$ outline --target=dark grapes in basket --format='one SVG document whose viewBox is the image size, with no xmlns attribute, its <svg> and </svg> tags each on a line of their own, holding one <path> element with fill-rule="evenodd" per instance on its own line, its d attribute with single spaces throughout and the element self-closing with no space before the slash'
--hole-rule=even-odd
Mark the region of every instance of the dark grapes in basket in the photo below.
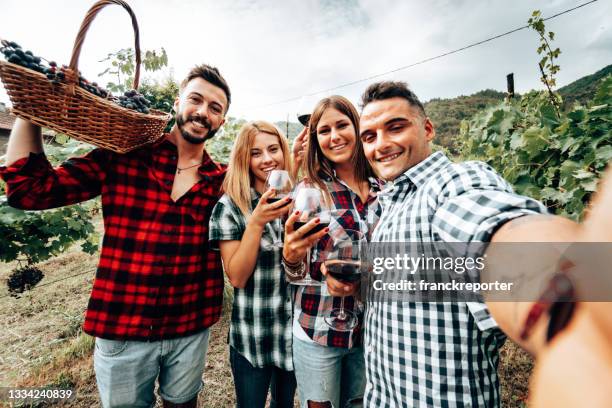
<svg viewBox="0 0 612 408">
<path fill-rule="evenodd" d="M 26 290 L 29 290 L 41 281 L 44 276 L 43 272 L 38 267 L 30 265 L 14 269 L 7 280 L 8 291 L 11 296 L 17 297 Z"/>
<path fill-rule="evenodd" d="M 42 61 L 45 59 L 34 55 L 30 50 L 24 51 L 20 45 L 12 41 L 2 40 L 0 50 L 4 55 L 5 59 L 9 62 L 44 74 L 51 83 L 55 85 L 59 85 L 65 82 L 68 66 L 63 65 L 60 68 L 55 61 L 48 61 L 46 65 Z M 95 82 L 90 82 L 82 76 L 79 71 L 79 87 L 96 96 L 110 100 L 125 108 L 133 110 L 145 114 L 150 114 L 150 104 L 149 100 L 135 90 L 131 90 L 118 97 L 113 96 L 111 92 L 101 87 Z"/>
<path fill-rule="evenodd" d="M 21 46 L 14 42 L 10 41 L 2 40 L 2 47 L 0 50 L 4 55 L 7 61 L 33 70 L 37 72 L 44 72 L 44 67 L 41 63 L 41 57 L 35 56 L 30 50 L 24 51 Z"/>
<path fill-rule="evenodd" d="M 135 110 L 141 113 L 148 114 L 149 112 L 150 104 L 149 100 L 135 90 L 128 90 L 124 94 L 118 98 L 118 102 L 121 106 L 126 108 Z"/>
</svg>

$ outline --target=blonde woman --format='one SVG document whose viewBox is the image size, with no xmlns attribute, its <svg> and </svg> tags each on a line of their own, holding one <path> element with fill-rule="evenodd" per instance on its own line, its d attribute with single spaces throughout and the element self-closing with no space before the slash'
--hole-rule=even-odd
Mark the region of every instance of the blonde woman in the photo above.
<svg viewBox="0 0 612 408">
<path fill-rule="evenodd" d="M 268 174 L 272 169 L 289 170 L 291 165 L 288 143 L 284 135 L 272 124 L 262 121 L 246 123 L 240 131 L 231 153 L 229 166 L 223 187 L 225 193 L 214 209 L 210 221 L 210 241 L 220 249 L 226 275 L 235 289 L 229 337 L 231 370 L 233 374 L 238 407 L 264 407 L 269 388 L 271 392 L 271 407 L 292 407 L 296 384 L 293 371 L 291 318 L 292 314 L 292 302 L 290 292 L 281 264 L 281 249 L 270 245 L 279 232 L 273 230 L 277 224 L 272 221 L 287 213 L 291 198 L 287 197 L 273 203 L 267 201 L 275 195 L 273 190 L 264 191 Z"/>
</svg>

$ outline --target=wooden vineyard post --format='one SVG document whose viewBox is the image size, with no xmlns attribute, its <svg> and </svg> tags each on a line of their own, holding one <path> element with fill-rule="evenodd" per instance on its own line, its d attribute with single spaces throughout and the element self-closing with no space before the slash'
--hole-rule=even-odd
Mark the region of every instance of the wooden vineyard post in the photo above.
<svg viewBox="0 0 612 408">
<path fill-rule="evenodd" d="M 513 73 L 508 73 L 506 79 L 507 77 L 507 99 L 509 100 L 513 98 L 515 94 L 514 89 L 514 77 Z"/>
</svg>

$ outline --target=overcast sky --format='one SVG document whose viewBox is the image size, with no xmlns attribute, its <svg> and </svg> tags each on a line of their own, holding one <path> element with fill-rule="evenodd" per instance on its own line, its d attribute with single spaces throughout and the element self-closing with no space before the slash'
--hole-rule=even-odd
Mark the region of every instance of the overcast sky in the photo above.
<svg viewBox="0 0 612 408">
<path fill-rule="evenodd" d="M 525 25 L 533 10 L 540 9 L 546 18 L 587 1 L 565 0 L 538 1 L 530 0 L 431 0 L 427 1 L 375 0 L 243 0 L 236 1 L 198 0 L 128 0 L 138 18 L 142 49 L 166 49 L 171 67 L 165 72 L 180 80 L 194 64 L 205 62 L 218 66 L 232 88 L 233 100 L 229 115 L 248 119 L 283 120 L 288 116 L 294 121 L 298 110 L 310 110 L 316 101 L 330 93 L 323 92 L 291 102 L 269 105 L 279 101 L 324 90 L 414 63 Z M 530 29 L 518 32 L 456 54 L 377 78 L 407 81 L 422 100 L 470 94 L 486 88 L 505 90 L 507 73 L 514 72 L 517 93 L 540 87 L 536 49 L 538 45 L 538 35 Z M 0 37 L 16 41 L 36 54 L 61 63 L 68 63 L 74 39 L 84 15 L 94 1 L 50 1 L 0 0 Z M 561 47 L 559 85 L 563 85 L 612 63 L 612 0 L 601 0 L 546 22 L 547 29 L 556 32 L 554 46 Z M 111 52 L 133 46 L 133 36 L 128 14 L 114 4 L 103 9 L 90 28 L 81 53 L 80 70 L 92 82 L 105 67 L 97 62 Z M 373 79 L 333 91 L 358 102 L 360 94 Z M 0 89 L 0 101 L 9 102 L 4 89 Z"/>
</svg>

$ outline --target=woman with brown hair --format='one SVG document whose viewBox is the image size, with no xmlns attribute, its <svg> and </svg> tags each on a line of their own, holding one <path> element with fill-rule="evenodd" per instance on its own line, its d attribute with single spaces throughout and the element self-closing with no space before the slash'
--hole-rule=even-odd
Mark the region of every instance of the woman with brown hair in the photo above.
<svg viewBox="0 0 612 408">
<path fill-rule="evenodd" d="M 356 327 L 345 331 L 333 330 L 325 321 L 325 316 L 340 304 L 341 299 L 330 296 L 325 285 L 320 285 L 322 275 L 320 270 L 321 264 L 318 255 L 329 241 L 328 228 L 307 236 L 321 220 L 314 218 L 300 228 L 293 228 L 300 215 L 295 212 L 286 221 L 286 233 L 283 252 L 283 261 L 288 278 L 298 279 L 307 274 L 318 284 L 295 286 L 293 330 L 293 356 L 300 401 L 303 407 L 341 407 L 362 401 L 365 385 L 365 373 L 361 329 L 362 313 L 353 296 L 346 297 L 344 307 L 350 311 L 357 313 L 359 321 Z M 319 101 L 310 117 L 305 165 L 305 175 L 307 180 L 302 182 L 320 189 L 329 208 L 338 216 L 334 224 L 346 229 L 359 230 L 368 236 L 378 219 L 380 212 L 377 197 L 378 183 L 364 155 L 359 134 L 359 116 L 352 103 L 342 96 L 332 96 Z M 308 248 L 313 247 L 309 271 L 305 269 L 304 263 Z"/>
</svg>

